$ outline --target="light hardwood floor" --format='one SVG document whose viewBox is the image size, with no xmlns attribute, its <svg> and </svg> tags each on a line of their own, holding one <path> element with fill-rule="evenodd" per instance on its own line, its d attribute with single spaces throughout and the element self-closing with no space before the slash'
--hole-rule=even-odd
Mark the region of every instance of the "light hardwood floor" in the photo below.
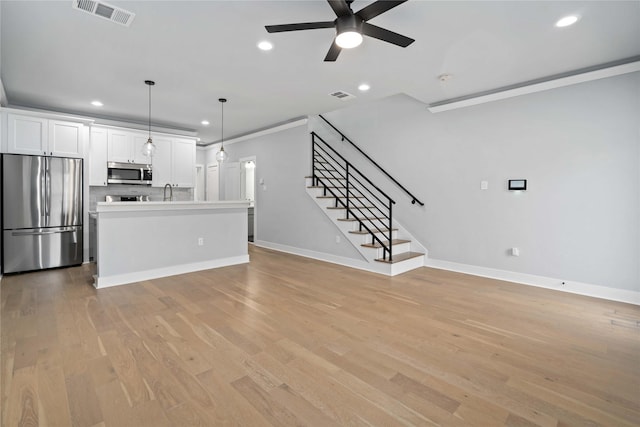
<svg viewBox="0 0 640 427">
<path fill-rule="evenodd" d="M 640 426 L 640 307 L 426 268 L 390 278 L 258 248 L 250 248 L 251 263 L 95 291 L 90 284 L 91 266 L 3 277 L 1 284 L 2 426 L 207 426 L 330 425 L 397 426 L 405 425 L 478 426 Z"/>
</svg>

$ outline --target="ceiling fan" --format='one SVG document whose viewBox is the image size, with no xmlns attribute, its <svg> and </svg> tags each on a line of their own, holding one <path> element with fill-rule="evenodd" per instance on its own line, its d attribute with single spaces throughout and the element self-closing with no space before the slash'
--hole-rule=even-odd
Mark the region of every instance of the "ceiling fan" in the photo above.
<svg viewBox="0 0 640 427">
<path fill-rule="evenodd" d="M 358 46 L 362 41 L 363 34 L 402 47 L 407 47 L 416 40 L 366 22 L 373 18 L 407 1 L 408 0 L 379 0 L 374 2 L 354 13 L 351 9 L 351 3 L 355 0 L 327 0 L 337 17 L 334 21 L 327 21 L 264 26 L 268 33 L 272 33 L 327 28 L 336 28 L 336 36 L 324 60 L 330 62 L 335 61 L 343 48 L 350 48 Z"/>
</svg>

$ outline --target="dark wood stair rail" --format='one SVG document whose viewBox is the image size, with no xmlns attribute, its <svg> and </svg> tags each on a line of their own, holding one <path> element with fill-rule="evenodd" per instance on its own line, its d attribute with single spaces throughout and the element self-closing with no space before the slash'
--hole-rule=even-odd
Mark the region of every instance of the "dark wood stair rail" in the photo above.
<svg viewBox="0 0 640 427">
<path fill-rule="evenodd" d="M 420 206 L 424 206 L 424 203 L 418 199 L 394 178 L 375 161 L 346 136 L 324 117 L 321 115 L 318 116 L 323 120 L 334 130 L 341 136 L 342 141 L 346 141 L 349 143 L 368 160 L 375 166 L 407 194 L 410 196 L 412 204 L 419 204 Z"/>
<path fill-rule="evenodd" d="M 395 202 L 319 136 L 315 132 L 311 132 L 312 138 L 312 185 L 322 188 L 325 196 L 329 193 L 335 200 L 335 208 L 343 207 L 346 211 L 346 217 L 356 219 L 359 224 L 359 231 L 369 233 L 372 237 L 372 244 L 377 243 L 383 250 L 383 260 L 393 261 L 392 247 L 393 239 L 392 212 L 392 206 Z M 344 182 L 344 186 L 338 184 L 334 181 Z M 381 234 L 385 237 L 381 239 L 376 233 Z"/>
</svg>

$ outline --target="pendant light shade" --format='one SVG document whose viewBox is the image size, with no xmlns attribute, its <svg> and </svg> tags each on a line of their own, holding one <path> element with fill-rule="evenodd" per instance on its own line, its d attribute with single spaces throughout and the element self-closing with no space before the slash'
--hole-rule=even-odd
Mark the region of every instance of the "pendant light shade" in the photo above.
<svg viewBox="0 0 640 427">
<path fill-rule="evenodd" d="M 151 88 L 156 82 L 149 80 L 145 80 L 145 84 L 149 85 L 149 112 L 148 129 L 149 133 L 148 140 L 143 145 L 142 150 L 142 154 L 146 156 L 151 158 L 155 153 L 156 147 L 153 143 L 151 136 Z"/>
<path fill-rule="evenodd" d="M 224 162 L 228 157 L 227 153 L 224 151 L 224 147 L 223 143 L 224 139 L 224 104 L 228 100 L 224 98 L 219 98 L 219 102 L 221 103 L 221 145 L 220 149 L 216 154 L 216 160 L 220 163 Z"/>
</svg>

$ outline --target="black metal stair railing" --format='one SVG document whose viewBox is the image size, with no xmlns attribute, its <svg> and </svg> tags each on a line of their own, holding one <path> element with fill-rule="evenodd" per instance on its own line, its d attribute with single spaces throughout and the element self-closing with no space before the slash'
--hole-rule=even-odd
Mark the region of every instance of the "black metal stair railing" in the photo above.
<svg viewBox="0 0 640 427">
<path fill-rule="evenodd" d="M 392 250 L 393 233 L 392 214 L 392 207 L 395 202 L 364 175 L 360 171 L 329 145 L 315 132 L 311 132 L 312 138 L 312 185 L 322 187 L 324 196 L 331 195 L 335 200 L 335 208 L 346 209 L 346 220 L 353 220 L 358 222 L 359 231 L 369 233 L 372 238 L 372 244 L 378 244 L 383 250 L 383 259 L 392 261 L 393 257 Z"/>
<path fill-rule="evenodd" d="M 323 116 L 319 114 L 319 117 L 341 136 L 342 141 L 346 141 L 350 144 L 368 160 L 377 168 L 383 173 L 393 182 L 399 187 L 408 195 L 410 196 L 412 204 L 419 204 L 420 206 L 424 206 L 424 203 L 411 193 L 375 161 L 369 156 L 352 141 Z"/>
</svg>

